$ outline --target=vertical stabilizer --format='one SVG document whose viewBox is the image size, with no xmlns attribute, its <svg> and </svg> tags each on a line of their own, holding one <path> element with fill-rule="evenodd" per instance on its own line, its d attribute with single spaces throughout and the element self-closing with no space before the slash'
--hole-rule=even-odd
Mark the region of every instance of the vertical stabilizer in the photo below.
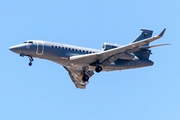
<svg viewBox="0 0 180 120">
<path fill-rule="evenodd" d="M 144 29 L 139 29 L 143 32 L 138 36 L 137 35 L 137 39 L 136 37 L 132 42 L 133 43 L 144 39 L 149 38 L 152 36 L 153 32 L 152 30 Z"/>
<path fill-rule="evenodd" d="M 137 35 L 137 39 L 136 37 L 132 42 L 132 43 L 143 40 L 144 39 L 146 39 L 152 37 L 153 31 L 152 30 L 144 29 L 139 29 L 143 32 L 138 36 Z M 134 55 L 136 55 L 139 59 L 143 60 L 144 59 L 149 59 L 150 53 L 151 55 L 151 50 L 145 49 L 139 49 L 139 51 L 135 52 L 134 51 Z M 148 44 L 142 46 L 149 46 L 149 42 Z"/>
</svg>

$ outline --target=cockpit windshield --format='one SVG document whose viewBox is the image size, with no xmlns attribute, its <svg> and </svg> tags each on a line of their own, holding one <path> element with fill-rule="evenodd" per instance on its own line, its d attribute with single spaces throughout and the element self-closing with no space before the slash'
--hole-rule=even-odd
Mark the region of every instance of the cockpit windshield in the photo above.
<svg viewBox="0 0 180 120">
<path fill-rule="evenodd" d="M 27 42 L 23 42 L 26 43 L 33 43 L 33 41 L 25 41 Z"/>
</svg>

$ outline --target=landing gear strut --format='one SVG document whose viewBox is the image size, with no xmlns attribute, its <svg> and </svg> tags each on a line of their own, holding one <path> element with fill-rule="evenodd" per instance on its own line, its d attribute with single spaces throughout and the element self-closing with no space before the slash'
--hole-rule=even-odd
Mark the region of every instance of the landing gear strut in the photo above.
<svg viewBox="0 0 180 120">
<path fill-rule="evenodd" d="M 29 61 L 29 66 L 33 65 L 32 64 L 32 61 L 34 61 L 32 57 L 30 56 L 29 55 L 29 59 L 30 63 Z"/>
<path fill-rule="evenodd" d="M 102 71 L 102 67 L 101 66 L 97 66 L 95 69 L 96 72 L 98 73 Z"/>
</svg>

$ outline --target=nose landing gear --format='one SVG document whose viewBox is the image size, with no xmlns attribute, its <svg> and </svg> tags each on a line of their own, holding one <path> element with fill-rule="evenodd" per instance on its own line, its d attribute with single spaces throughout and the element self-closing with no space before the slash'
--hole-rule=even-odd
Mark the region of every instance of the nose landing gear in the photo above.
<svg viewBox="0 0 180 120">
<path fill-rule="evenodd" d="M 27 65 L 32 66 L 32 62 L 34 61 L 32 56 L 23 54 L 22 52 L 20 55 L 22 57 L 27 56 L 28 57 L 30 62 L 29 63 L 29 64 Z"/>
<path fill-rule="evenodd" d="M 32 61 L 34 61 L 32 57 L 30 56 L 29 55 L 29 59 L 30 63 L 29 61 L 29 66 L 32 66 Z"/>
<path fill-rule="evenodd" d="M 34 60 L 32 56 L 21 53 L 20 56 L 22 57 L 27 56 L 29 59 L 29 64 L 27 65 L 32 66 L 32 63 Z"/>
</svg>

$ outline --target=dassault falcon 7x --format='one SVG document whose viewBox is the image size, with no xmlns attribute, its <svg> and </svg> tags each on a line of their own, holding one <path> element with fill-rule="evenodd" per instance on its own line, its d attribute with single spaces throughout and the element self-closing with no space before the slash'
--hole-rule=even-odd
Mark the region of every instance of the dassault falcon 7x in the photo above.
<svg viewBox="0 0 180 120">
<path fill-rule="evenodd" d="M 38 40 L 29 40 L 21 44 L 10 47 L 9 50 L 18 54 L 23 57 L 23 56 L 27 56 L 29 59 L 29 66 L 31 66 L 33 61 L 33 57 L 35 58 L 39 58 L 49 60 L 59 64 L 63 66 L 67 71 L 72 81 L 76 87 L 81 89 L 85 89 L 90 77 L 93 76 L 95 70 L 98 73 L 102 71 L 111 71 L 129 69 L 139 68 L 142 67 L 151 66 L 153 65 L 153 61 L 149 60 L 149 57 L 151 53 L 151 49 L 150 51 L 149 48 L 161 46 L 165 45 L 169 45 L 168 44 L 164 44 L 149 46 L 149 43 L 158 39 L 162 37 L 166 29 L 163 30 L 160 34 L 152 37 L 153 30 L 143 29 L 141 29 L 142 33 L 129 44 L 123 46 L 115 45 L 117 44 L 112 44 L 104 43 L 102 46 L 102 50 L 98 50 L 94 49 L 80 47 L 69 45 L 50 42 Z"/>
</svg>

